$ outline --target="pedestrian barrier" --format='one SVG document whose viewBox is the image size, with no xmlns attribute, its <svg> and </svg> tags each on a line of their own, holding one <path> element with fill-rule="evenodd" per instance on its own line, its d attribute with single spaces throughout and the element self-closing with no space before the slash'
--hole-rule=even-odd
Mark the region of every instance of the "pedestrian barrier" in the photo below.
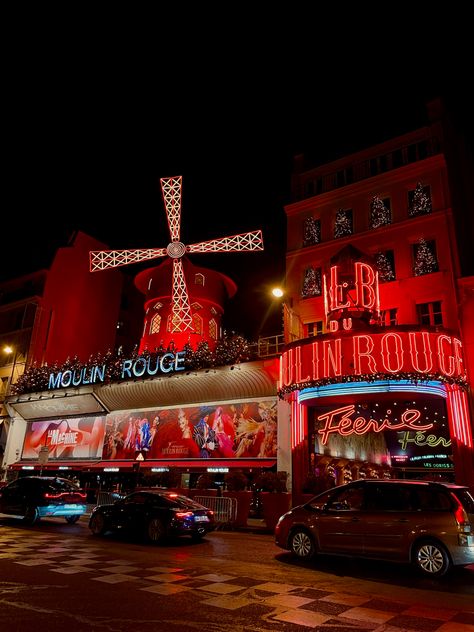
<svg viewBox="0 0 474 632">
<path fill-rule="evenodd" d="M 123 495 L 116 492 L 106 492 L 102 491 L 97 493 L 97 498 L 96 505 L 100 505 L 113 504 L 117 500 L 123 497 Z"/>
<path fill-rule="evenodd" d="M 223 497 L 201 496 L 195 496 L 194 499 L 197 502 L 213 511 L 217 528 L 226 525 L 231 525 L 235 522 L 237 513 L 237 501 L 235 498 Z"/>
</svg>

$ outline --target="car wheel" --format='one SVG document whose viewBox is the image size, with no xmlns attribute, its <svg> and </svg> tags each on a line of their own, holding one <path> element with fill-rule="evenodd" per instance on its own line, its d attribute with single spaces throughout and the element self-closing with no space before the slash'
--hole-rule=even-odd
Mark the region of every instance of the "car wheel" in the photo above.
<svg viewBox="0 0 474 632">
<path fill-rule="evenodd" d="M 69 515 L 71 516 L 66 516 L 65 519 L 68 524 L 74 524 L 79 520 L 80 516 L 81 515 Z"/>
<path fill-rule="evenodd" d="M 441 577 L 445 575 L 451 566 L 451 562 L 448 554 L 445 548 L 439 543 L 435 541 L 427 541 L 419 542 L 415 547 L 413 555 L 413 559 L 416 566 L 425 576 L 436 577 Z"/>
<path fill-rule="evenodd" d="M 106 529 L 106 524 L 104 516 L 100 512 L 92 516 L 90 520 L 89 527 L 93 535 L 101 536 L 105 533 Z"/>
<path fill-rule="evenodd" d="M 315 554 L 315 547 L 313 539 L 307 531 L 303 529 L 295 529 L 290 536 L 290 547 L 293 554 L 297 557 L 303 559 L 311 559 Z"/>
<path fill-rule="evenodd" d="M 40 517 L 38 508 L 34 506 L 28 506 L 26 509 L 25 514 L 23 520 L 24 523 L 28 525 L 33 525 L 37 522 L 38 522 Z"/>
<path fill-rule="evenodd" d="M 194 541 L 198 541 L 202 540 L 205 536 L 207 532 L 206 529 L 202 528 L 199 529 L 191 535 L 191 536 Z"/>
<path fill-rule="evenodd" d="M 146 533 L 147 539 L 151 542 L 157 543 L 161 541 L 165 538 L 166 533 L 165 528 L 162 521 L 158 518 L 151 518 L 147 524 L 146 529 Z"/>
</svg>

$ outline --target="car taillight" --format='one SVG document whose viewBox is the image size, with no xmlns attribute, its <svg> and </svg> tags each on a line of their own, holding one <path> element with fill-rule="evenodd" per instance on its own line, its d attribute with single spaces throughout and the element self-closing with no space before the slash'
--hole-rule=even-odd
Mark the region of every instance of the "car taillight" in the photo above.
<svg viewBox="0 0 474 632">
<path fill-rule="evenodd" d="M 455 510 L 454 512 L 455 518 L 459 526 L 464 528 L 465 527 L 470 529 L 470 525 L 467 513 L 464 508 L 462 504 L 455 494 L 452 493 L 451 495 L 455 503 Z"/>
<path fill-rule="evenodd" d="M 83 500 L 87 499 L 86 498 L 86 494 L 81 492 L 71 491 L 73 492 L 63 492 L 55 494 L 53 493 L 49 493 L 45 492 L 42 496 L 46 499 L 57 499 L 66 496 L 75 495 L 73 496 L 78 496 Z"/>
<path fill-rule="evenodd" d="M 184 519 L 189 518 L 193 516 L 193 512 L 189 511 L 187 512 L 176 512 L 176 517 Z"/>
</svg>

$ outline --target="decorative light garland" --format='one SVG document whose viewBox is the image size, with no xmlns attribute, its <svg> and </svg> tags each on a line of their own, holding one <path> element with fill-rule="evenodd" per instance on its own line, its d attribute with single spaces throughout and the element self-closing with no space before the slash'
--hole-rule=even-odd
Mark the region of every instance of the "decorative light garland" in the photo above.
<svg viewBox="0 0 474 632">
<path fill-rule="evenodd" d="M 468 383 L 464 377 L 451 377 L 441 374 L 430 374 L 411 372 L 412 373 L 401 372 L 397 374 L 385 373 L 354 375 L 349 375 L 313 380 L 291 384 L 278 390 L 278 395 L 281 400 L 284 396 L 294 391 L 325 386 L 332 384 L 359 382 L 372 382 L 384 380 L 393 381 L 400 381 L 404 380 L 412 382 L 413 384 L 424 383 L 432 381 L 437 381 L 449 384 L 455 384 L 464 390 L 468 390 Z"/>
</svg>

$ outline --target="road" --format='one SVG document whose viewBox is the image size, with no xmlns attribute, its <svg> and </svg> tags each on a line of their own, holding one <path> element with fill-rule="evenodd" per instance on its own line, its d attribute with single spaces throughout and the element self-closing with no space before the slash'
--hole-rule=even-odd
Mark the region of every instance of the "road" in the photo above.
<svg viewBox="0 0 474 632">
<path fill-rule="evenodd" d="M 458 569 L 444 579 L 431 580 L 418 577 L 410 567 L 336 558 L 319 558 L 313 563 L 299 563 L 274 545 L 273 536 L 246 532 L 216 531 L 199 543 L 182 538 L 161 546 L 147 545 L 136 539 L 114 536 L 96 538 L 89 534 L 86 517 L 74 525 L 67 525 L 58 519 L 44 520 L 34 527 L 25 527 L 12 520 L 0 520 L 0 631 L 5 632 L 78 632 L 183 631 L 204 630 L 208 632 L 300 632 L 306 630 L 333 632 L 474 632 L 474 568 Z"/>
</svg>

